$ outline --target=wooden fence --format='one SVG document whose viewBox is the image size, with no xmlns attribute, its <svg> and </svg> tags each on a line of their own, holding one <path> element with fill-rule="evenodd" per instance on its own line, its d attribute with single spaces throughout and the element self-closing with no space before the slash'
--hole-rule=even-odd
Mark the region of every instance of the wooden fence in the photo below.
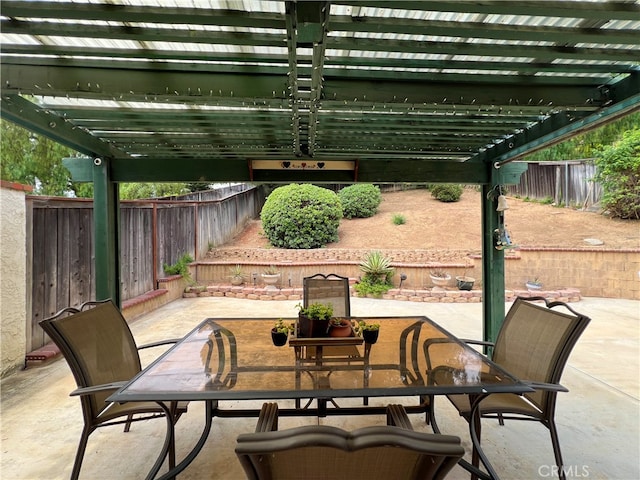
<svg viewBox="0 0 640 480">
<path fill-rule="evenodd" d="M 601 185 L 592 181 L 596 173 L 596 168 L 592 161 L 588 160 L 553 162 L 528 162 L 528 169 L 521 177 L 519 185 L 509 186 L 509 193 L 538 200 L 551 199 L 558 205 L 586 208 L 598 203 L 602 195 L 602 189 Z"/>
<path fill-rule="evenodd" d="M 163 269 L 164 264 L 173 264 L 186 252 L 196 259 L 202 258 L 211 247 L 221 245 L 238 233 L 247 220 L 258 216 L 265 197 L 261 188 L 244 185 L 235 185 L 214 190 L 154 201 L 122 201 L 120 211 L 121 235 L 121 280 L 122 300 L 127 300 L 157 288 L 157 280 L 165 275 Z M 38 322 L 65 307 L 74 306 L 95 298 L 95 288 L 93 222 L 93 200 L 27 196 L 27 249 L 29 253 L 27 285 L 33 286 L 27 300 L 31 321 L 32 338 L 28 348 L 35 349 L 43 345 L 45 338 Z"/>
</svg>

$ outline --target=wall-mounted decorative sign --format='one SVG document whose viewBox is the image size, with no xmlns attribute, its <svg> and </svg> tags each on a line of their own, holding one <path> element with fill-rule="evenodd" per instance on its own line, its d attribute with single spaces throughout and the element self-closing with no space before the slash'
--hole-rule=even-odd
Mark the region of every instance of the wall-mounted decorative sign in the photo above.
<svg viewBox="0 0 640 480">
<path fill-rule="evenodd" d="M 251 160 L 251 168 L 254 170 L 303 170 L 307 171 L 312 170 L 333 170 L 331 171 L 342 170 L 353 171 L 355 168 L 355 161 L 325 161 L 303 160 L 288 160 L 284 161 L 274 160 Z"/>
</svg>

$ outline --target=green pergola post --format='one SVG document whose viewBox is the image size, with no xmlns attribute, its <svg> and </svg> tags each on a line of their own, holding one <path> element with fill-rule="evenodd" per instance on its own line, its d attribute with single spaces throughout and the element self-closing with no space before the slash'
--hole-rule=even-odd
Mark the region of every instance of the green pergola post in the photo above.
<svg viewBox="0 0 640 480">
<path fill-rule="evenodd" d="M 501 215 L 509 215 L 497 211 L 499 187 L 511 184 L 518 184 L 521 176 L 528 168 L 527 163 L 506 163 L 498 167 L 493 161 L 486 165 L 490 170 L 488 175 L 492 183 L 482 185 L 482 254 L 483 298 L 483 337 L 485 341 L 495 341 L 505 317 L 505 259 L 504 250 L 495 249 L 494 231 L 503 226 L 504 218 L 501 223 Z"/>
<path fill-rule="evenodd" d="M 488 341 L 494 341 L 503 321 L 505 314 L 505 276 L 504 251 L 494 248 L 494 232 L 499 226 L 499 214 L 496 210 L 497 202 L 495 198 L 494 185 L 482 185 L 482 265 L 483 287 L 483 340 Z"/>
<path fill-rule="evenodd" d="M 94 217 L 95 279 L 95 294 L 96 300 L 112 299 L 117 306 L 121 307 L 120 276 L 120 234 L 118 184 L 112 181 L 111 178 L 108 159 L 94 158 L 93 164 L 94 203 L 93 210 Z"/>
</svg>

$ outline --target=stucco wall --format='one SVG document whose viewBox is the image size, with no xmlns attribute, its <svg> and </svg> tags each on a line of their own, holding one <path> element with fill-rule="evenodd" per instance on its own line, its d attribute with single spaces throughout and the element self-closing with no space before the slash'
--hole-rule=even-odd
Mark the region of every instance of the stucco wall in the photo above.
<svg viewBox="0 0 640 480">
<path fill-rule="evenodd" d="M 25 186 L 2 181 L 0 185 L 0 328 L 0 335 L 1 377 L 7 375 L 23 366 L 26 352 L 26 219 L 25 196 L 31 189 Z"/>
</svg>

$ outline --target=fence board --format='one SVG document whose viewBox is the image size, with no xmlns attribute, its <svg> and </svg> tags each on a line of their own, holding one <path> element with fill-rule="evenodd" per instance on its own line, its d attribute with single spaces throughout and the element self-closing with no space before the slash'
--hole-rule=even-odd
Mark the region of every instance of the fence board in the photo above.
<svg viewBox="0 0 640 480">
<path fill-rule="evenodd" d="M 602 195 L 602 187 L 593 181 L 596 171 L 595 165 L 589 160 L 581 160 L 579 161 L 555 162 L 528 162 L 528 170 L 521 176 L 519 185 L 509 186 L 510 194 L 541 200 L 551 198 L 560 204 L 585 208 L 598 204 Z"/>
<path fill-rule="evenodd" d="M 47 317 L 44 313 L 45 304 L 44 293 L 45 271 L 45 254 L 44 249 L 41 244 L 45 236 L 45 230 L 44 225 L 45 219 L 45 215 L 37 215 L 34 211 L 32 233 L 33 239 L 32 281 L 31 331 L 33 336 L 28 341 L 28 346 L 32 350 L 42 346 L 45 339 L 43 331 L 38 324 L 42 320 Z"/>
</svg>

